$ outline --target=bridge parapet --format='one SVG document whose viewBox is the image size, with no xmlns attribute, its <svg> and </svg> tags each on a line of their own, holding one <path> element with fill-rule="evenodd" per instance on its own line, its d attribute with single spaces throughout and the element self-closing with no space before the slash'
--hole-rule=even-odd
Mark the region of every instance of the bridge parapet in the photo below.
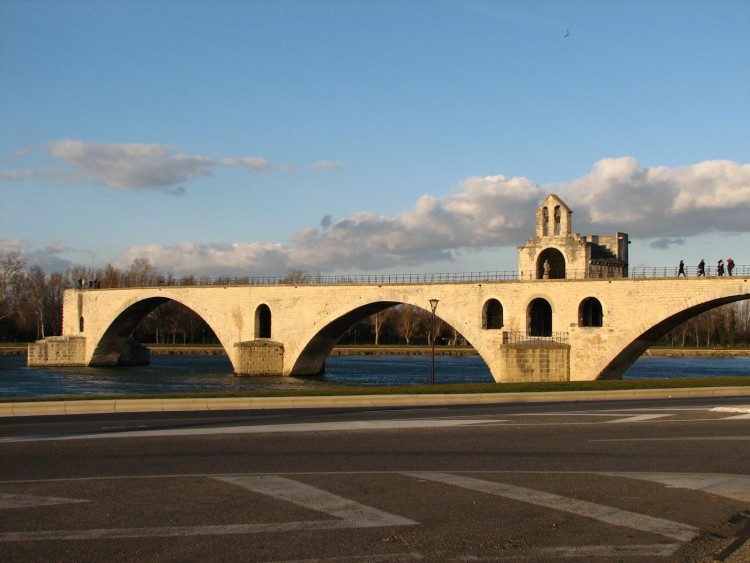
<svg viewBox="0 0 750 563">
<path fill-rule="evenodd" d="M 291 281 L 288 277 L 202 277 L 188 276 L 180 278 L 160 278 L 145 282 L 131 283 L 127 281 L 119 281 L 117 286 L 110 286 L 105 283 L 96 288 L 88 287 L 75 287 L 75 289 L 83 289 L 95 291 L 100 289 L 166 287 L 244 286 L 283 286 L 348 285 L 413 285 L 508 281 L 529 281 L 538 279 L 537 271 L 529 270 L 513 271 L 464 272 L 343 275 L 303 275 Z M 678 266 L 672 266 L 640 266 L 628 268 L 625 275 L 608 275 L 602 270 L 566 269 L 564 278 L 551 276 L 558 281 L 562 279 L 572 280 L 622 278 L 637 279 L 678 278 Z M 736 265 L 731 277 L 750 277 L 750 265 Z M 685 270 L 688 277 L 696 277 L 698 268 L 686 266 Z M 716 277 L 716 267 L 706 266 L 706 277 Z"/>
</svg>

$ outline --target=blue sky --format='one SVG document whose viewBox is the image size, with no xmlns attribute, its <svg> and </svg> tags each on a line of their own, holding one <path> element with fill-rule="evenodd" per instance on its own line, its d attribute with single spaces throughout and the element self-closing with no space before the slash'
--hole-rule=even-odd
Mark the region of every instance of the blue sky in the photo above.
<svg viewBox="0 0 750 563">
<path fill-rule="evenodd" d="M 164 273 L 214 275 L 282 275 L 292 268 L 324 273 L 485 271 L 517 269 L 517 248 L 533 235 L 534 211 L 549 191 L 559 194 L 573 209 L 573 230 L 585 235 L 629 232 L 631 265 L 669 265 L 732 257 L 739 264 L 750 264 L 750 3 L 740 0 L 684 1 L 291 1 L 3 0 L 0 9 L 0 253 L 16 250 L 51 271 L 74 265 L 127 267 L 134 258 L 145 257 Z"/>
</svg>

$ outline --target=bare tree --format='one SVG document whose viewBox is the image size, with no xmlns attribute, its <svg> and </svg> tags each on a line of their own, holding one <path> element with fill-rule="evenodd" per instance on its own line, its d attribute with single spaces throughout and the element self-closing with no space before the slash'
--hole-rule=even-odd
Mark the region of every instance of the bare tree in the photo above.
<svg viewBox="0 0 750 563">
<path fill-rule="evenodd" d="M 396 332 L 404 339 L 407 346 L 411 344 L 411 341 L 418 329 L 422 316 L 419 308 L 411 305 L 404 304 L 396 307 Z"/>
<path fill-rule="evenodd" d="M 17 252 L 12 252 L 0 257 L 0 320 L 10 315 L 13 310 L 12 303 L 17 296 L 24 278 L 26 265 L 24 258 Z"/>
<path fill-rule="evenodd" d="M 374 343 L 376 347 L 380 344 L 380 336 L 384 327 L 393 315 L 393 308 L 388 308 L 369 317 L 369 321 L 372 327 L 374 336 Z"/>
</svg>

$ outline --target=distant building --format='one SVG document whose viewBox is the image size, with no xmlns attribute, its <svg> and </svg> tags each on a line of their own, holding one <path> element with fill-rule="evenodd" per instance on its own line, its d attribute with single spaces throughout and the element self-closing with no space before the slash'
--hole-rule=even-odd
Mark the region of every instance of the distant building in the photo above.
<svg viewBox="0 0 750 563">
<path fill-rule="evenodd" d="M 611 278 L 628 276 L 628 234 L 617 231 L 613 236 L 597 235 L 582 236 L 572 232 L 572 211 L 556 194 L 549 194 L 536 212 L 536 236 L 528 240 L 524 246 L 518 247 L 519 259 L 519 276 L 523 279 L 538 279 Z"/>
</svg>

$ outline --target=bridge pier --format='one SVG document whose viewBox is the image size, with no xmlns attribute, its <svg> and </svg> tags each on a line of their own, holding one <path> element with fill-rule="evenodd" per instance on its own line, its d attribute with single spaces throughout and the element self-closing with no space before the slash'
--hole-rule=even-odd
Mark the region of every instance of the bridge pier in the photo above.
<svg viewBox="0 0 750 563">
<path fill-rule="evenodd" d="M 31 367 L 39 367 L 86 366 L 86 338 L 74 336 L 56 336 L 44 339 L 28 345 L 28 350 L 27 365 Z"/>
<path fill-rule="evenodd" d="M 499 362 L 501 369 L 501 383 L 565 381 L 570 381 L 570 345 L 550 341 L 538 340 L 503 344 L 500 350 Z"/>
<path fill-rule="evenodd" d="M 238 342 L 234 344 L 235 349 L 235 375 L 242 376 L 283 376 L 284 347 L 283 343 L 267 339 L 258 339 L 250 341 Z"/>
</svg>

